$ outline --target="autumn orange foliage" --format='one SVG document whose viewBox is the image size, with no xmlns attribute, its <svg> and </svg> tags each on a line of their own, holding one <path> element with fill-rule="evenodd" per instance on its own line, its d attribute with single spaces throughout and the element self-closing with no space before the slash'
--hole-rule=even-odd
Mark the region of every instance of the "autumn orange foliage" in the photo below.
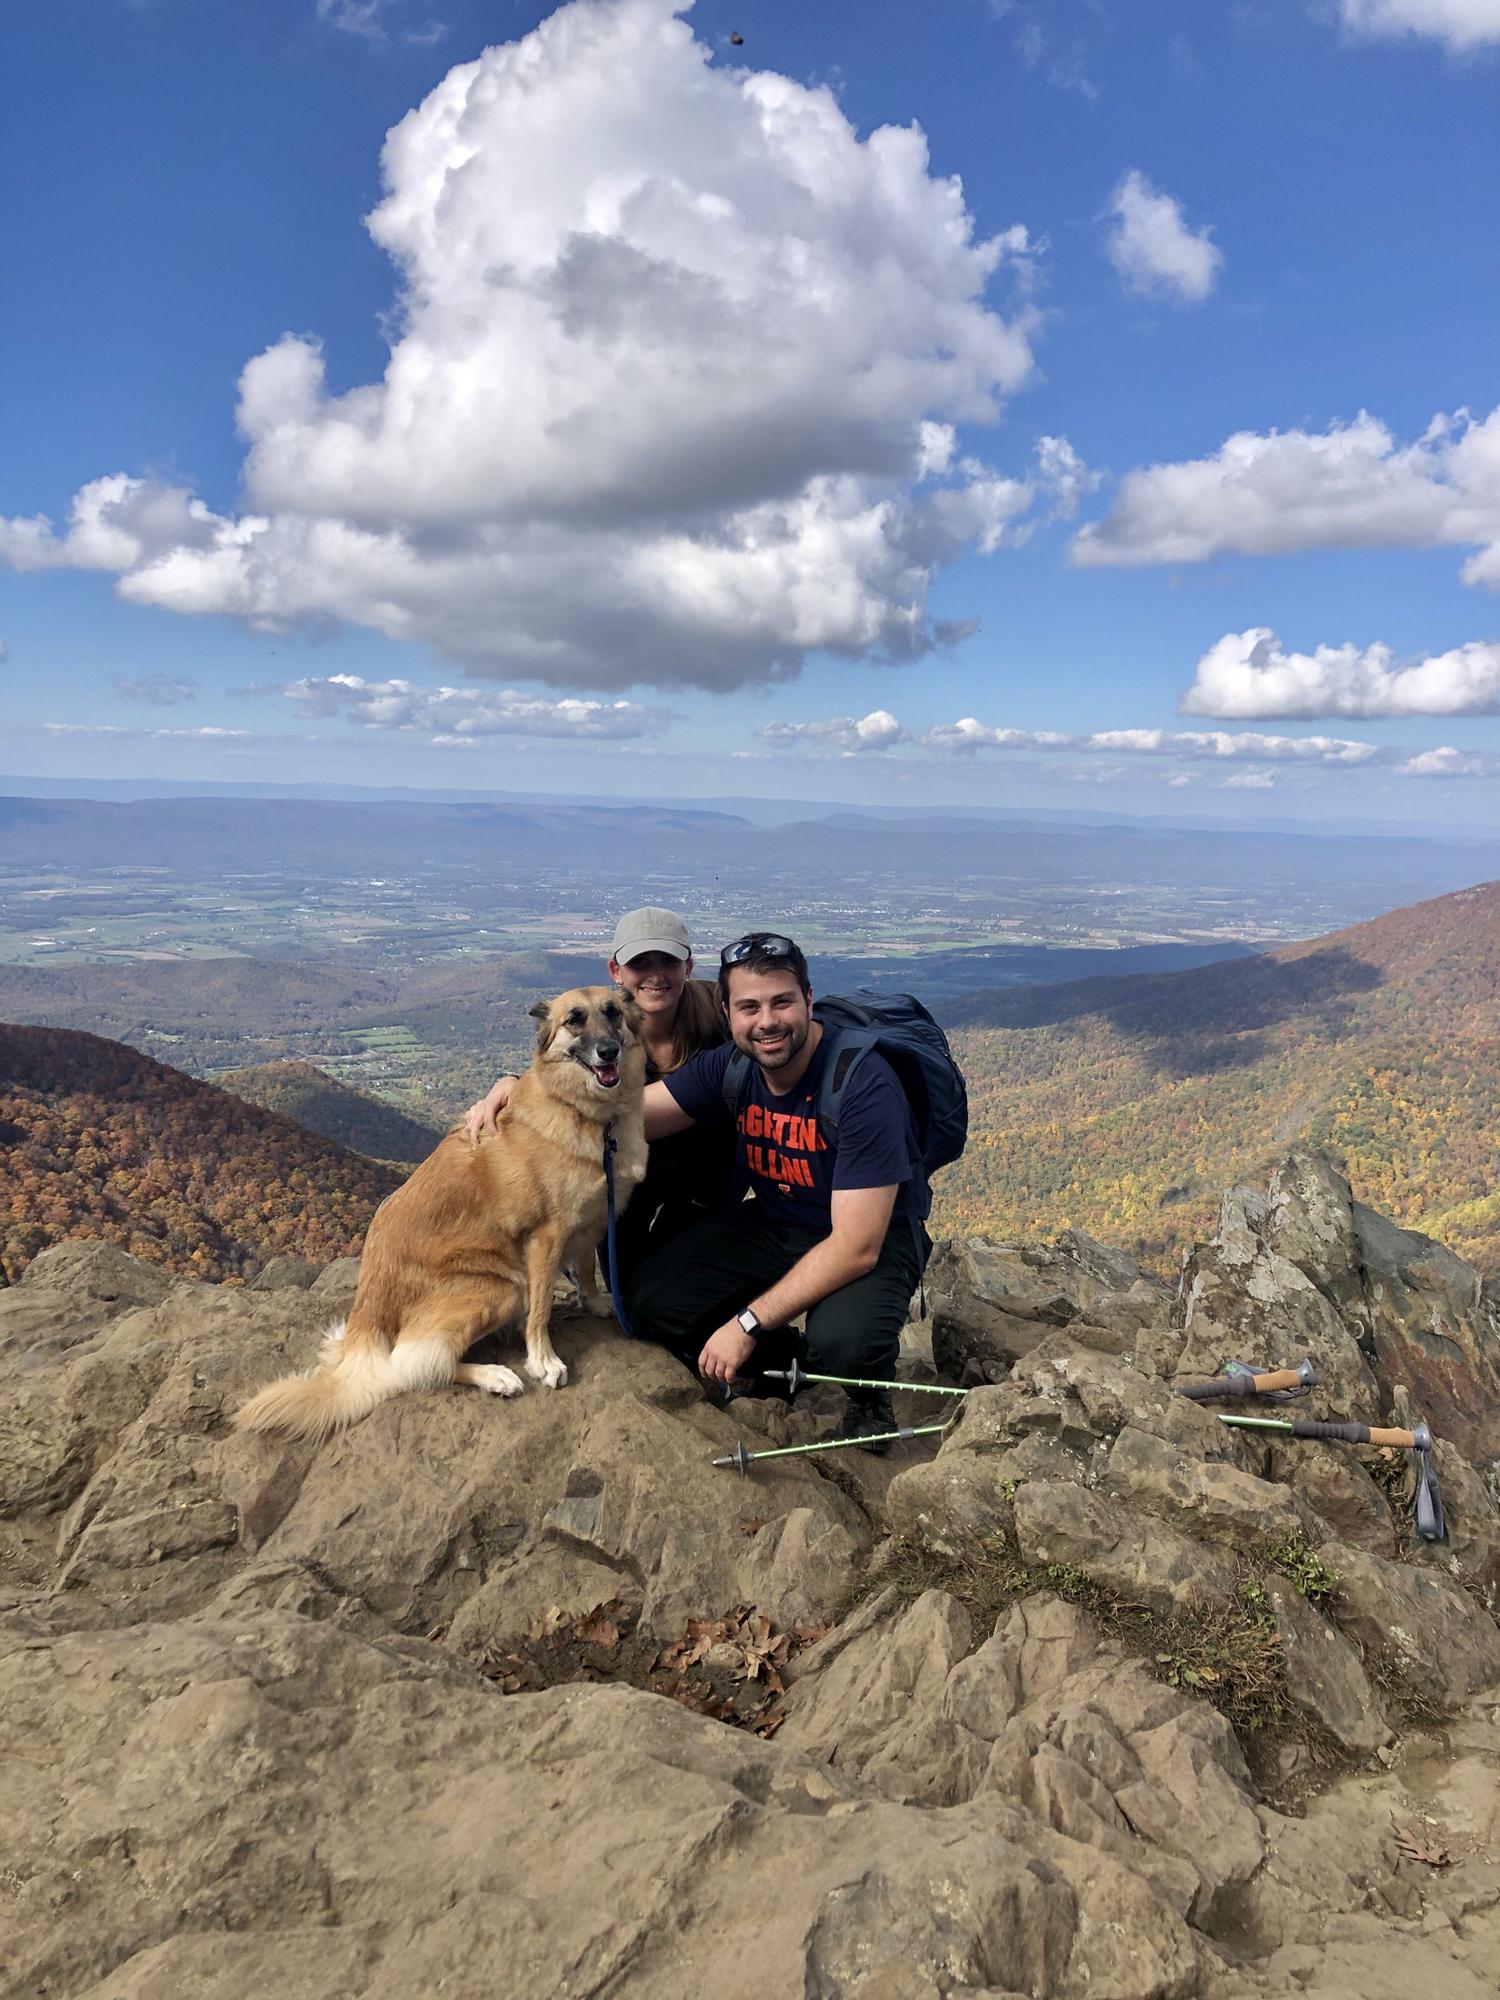
<svg viewBox="0 0 1500 2000">
<path fill-rule="evenodd" d="M 228 1093 L 196 1080 L 121 1044 L 78 1031 L 0 1025 L 0 1271 L 14 1283 L 35 1254 L 67 1236 L 94 1236 L 114 1242 L 145 1261 L 203 1280 L 242 1279 L 274 1253 L 324 1261 L 356 1251 L 376 1205 L 403 1176 Z"/>
</svg>

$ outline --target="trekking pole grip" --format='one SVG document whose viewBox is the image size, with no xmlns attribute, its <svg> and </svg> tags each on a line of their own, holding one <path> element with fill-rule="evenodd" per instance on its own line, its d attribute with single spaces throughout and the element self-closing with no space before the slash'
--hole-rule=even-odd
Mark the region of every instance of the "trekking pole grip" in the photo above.
<svg viewBox="0 0 1500 2000">
<path fill-rule="evenodd" d="M 1253 1393 L 1261 1395 L 1278 1391 L 1295 1390 L 1304 1386 L 1310 1386 L 1309 1374 L 1304 1363 L 1304 1369 L 1278 1369 L 1254 1375 L 1250 1378 L 1253 1385 Z"/>
</svg>

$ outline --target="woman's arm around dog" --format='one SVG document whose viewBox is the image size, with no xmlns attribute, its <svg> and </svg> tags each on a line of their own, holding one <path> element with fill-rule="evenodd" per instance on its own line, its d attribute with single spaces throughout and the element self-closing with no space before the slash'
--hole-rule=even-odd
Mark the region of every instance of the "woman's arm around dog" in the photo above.
<svg viewBox="0 0 1500 2000">
<path fill-rule="evenodd" d="M 679 1108 L 665 1084 L 658 1082 L 647 1086 L 644 1095 L 645 1135 L 648 1143 L 688 1129 L 695 1121 Z M 507 1074 L 499 1078 L 486 1096 L 469 1107 L 464 1120 L 466 1134 L 471 1145 L 477 1145 L 482 1138 L 494 1136 L 497 1130 L 497 1116 L 505 1109 L 517 1077 Z"/>
</svg>

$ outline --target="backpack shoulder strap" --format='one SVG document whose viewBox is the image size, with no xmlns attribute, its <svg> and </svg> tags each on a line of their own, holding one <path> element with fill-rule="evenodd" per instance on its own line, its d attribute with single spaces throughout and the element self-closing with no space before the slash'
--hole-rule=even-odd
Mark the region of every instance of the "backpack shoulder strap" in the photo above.
<svg viewBox="0 0 1500 2000">
<path fill-rule="evenodd" d="M 830 1045 L 819 1084 L 815 1112 L 819 1135 L 830 1147 L 837 1144 L 839 1119 L 842 1105 L 849 1083 L 859 1065 L 877 1044 L 880 1036 L 873 1030 L 856 1028 L 830 1028 L 825 1024 L 825 1039 Z"/>
<path fill-rule="evenodd" d="M 726 1108 L 732 1118 L 737 1118 L 748 1094 L 751 1060 L 742 1050 L 734 1048 L 726 1065 L 721 1086 L 721 1095 Z"/>
</svg>

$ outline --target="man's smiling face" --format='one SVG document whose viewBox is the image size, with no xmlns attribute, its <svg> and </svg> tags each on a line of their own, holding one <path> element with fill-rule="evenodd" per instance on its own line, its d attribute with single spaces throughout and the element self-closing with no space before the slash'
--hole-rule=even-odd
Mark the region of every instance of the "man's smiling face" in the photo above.
<svg viewBox="0 0 1500 2000">
<path fill-rule="evenodd" d="M 794 1061 L 806 1045 L 812 1024 L 810 998 L 788 968 L 759 971 L 737 966 L 728 973 L 727 1021 L 735 1044 L 773 1075 Z"/>
</svg>

